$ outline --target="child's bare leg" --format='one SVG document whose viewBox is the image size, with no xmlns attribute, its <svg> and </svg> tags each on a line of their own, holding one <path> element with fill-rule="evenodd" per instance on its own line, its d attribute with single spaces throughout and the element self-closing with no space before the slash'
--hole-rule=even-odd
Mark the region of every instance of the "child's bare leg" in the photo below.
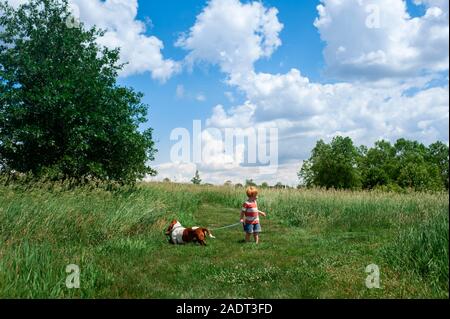
<svg viewBox="0 0 450 319">
<path fill-rule="evenodd" d="M 247 242 L 251 241 L 250 240 L 250 236 L 251 234 L 250 233 L 246 233 L 245 240 Z"/>
<path fill-rule="evenodd" d="M 258 244 L 259 242 L 259 234 L 258 233 L 254 233 L 254 235 L 255 243 Z"/>
</svg>

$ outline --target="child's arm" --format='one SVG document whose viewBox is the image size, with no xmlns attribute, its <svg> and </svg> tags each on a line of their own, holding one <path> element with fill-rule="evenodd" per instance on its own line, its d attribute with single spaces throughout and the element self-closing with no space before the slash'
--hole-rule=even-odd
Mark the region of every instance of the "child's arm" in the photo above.
<svg viewBox="0 0 450 319">
<path fill-rule="evenodd" d="M 246 205 L 245 202 L 242 206 L 240 214 L 240 222 L 242 223 L 244 222 L 244 218 L 246 209 Z"/>
<path fill-rule="evenodd" d="M 266 213 L 261 211 L 259 211 L 259 214 L 265 217 L 266 217 Z"/>
</svg>

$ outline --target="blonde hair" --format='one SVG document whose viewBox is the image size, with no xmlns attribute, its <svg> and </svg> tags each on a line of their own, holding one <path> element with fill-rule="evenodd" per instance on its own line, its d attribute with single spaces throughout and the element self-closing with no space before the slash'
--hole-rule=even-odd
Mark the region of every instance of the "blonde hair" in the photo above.
<svg viewBox="0 0 450 319">
<path fill-rule="evenodd" d="M 252 186 L 248 187 L 247 186 L 246 193 L 249 198 L 250 197 L 255 197 L 258 193 L 258 189 L 256 187 Z"/>
</svg>

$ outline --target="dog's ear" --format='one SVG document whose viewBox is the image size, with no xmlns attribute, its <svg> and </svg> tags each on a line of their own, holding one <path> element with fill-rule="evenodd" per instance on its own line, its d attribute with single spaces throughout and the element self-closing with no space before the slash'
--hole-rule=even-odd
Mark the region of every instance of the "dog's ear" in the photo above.
<svg viewBox="0 0 450 319">
<path fill-rule="evenodd" d="M 175 220 L 173 220 L 168 227 L 165 233 L 167 235 L 169 235 L 177 221 Z"/>
</svg>

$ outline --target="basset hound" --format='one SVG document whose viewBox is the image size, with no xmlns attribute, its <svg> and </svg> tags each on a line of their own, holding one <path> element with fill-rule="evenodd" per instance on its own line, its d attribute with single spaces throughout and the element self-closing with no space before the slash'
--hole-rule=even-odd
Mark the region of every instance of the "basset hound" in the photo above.
<svg viewBox="0 0 450 319">
<path fill-rule="evenodd" d="M 206 246 L 206 235 L 212 238 L 215 238 L 207 228 L 199 227 L 193 227 L 187 228 L 183 227 L 179 221 L 173 220 L 170 224 L 165 233 L 165 234 L 169 236 L 169 242 L 173 244 L 182 244 L 190 242 L 198 242 L 201 246 Z"/>
</svg>

